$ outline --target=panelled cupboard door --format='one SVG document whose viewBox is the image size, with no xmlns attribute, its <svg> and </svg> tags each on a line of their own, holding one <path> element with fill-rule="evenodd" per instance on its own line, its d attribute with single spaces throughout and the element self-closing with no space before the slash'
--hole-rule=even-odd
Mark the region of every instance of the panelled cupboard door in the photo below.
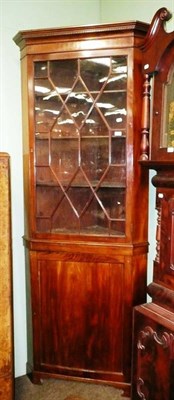
<svg viewBox="0 0 174 400">
<path fill-rule="evenodd" d="M 149 26 L 140 22 L 123 23 L 19 32 L 14 39 L 21 51 L 23 127 L 25 221 L 24 243 L 26 248 L 26 258 L 30 304 L 29 320 L 29 352 L 28 365 L 31 364 L 33 382 L 45 377 L 64 377 L 110 383 L 130 393 L 132 307 L 145 301 L 147 250 L 148 171 L 139 165 L 141 135 L 140 131 L 143 81 L 142 70 L 142 45 Z M 31 336 L 33 344 L 31 355 Z"/>
<path fill-rule="evenodd" d="M 42 369 L 49 372 L 50 368 L 58 371 L 64 368 L 65 373 L 69 374 L 68 370 L 72 370 L 73 376 L 77 367 L 80 374 L 85 370 L 84 375 L 89 376 L 88 370 L 96 371 L 96 375 L 101 375 L 100 370 L 111 375 L 115 373 L 115 366 L 121 373 L 122 365 L 121 348 L 117 348 L 117 357 L 115 357 L 116 349 L 120 335 L 122 336 L 123 317 L 122 313 L 123 291 L 123 286 L 115 288 L 115 281 L 120 280 L 123 273 L 123 264 L 96 263 L 92 262 L 62 261 L 53 260 L 48 258 L 42 258 L 42 254 L 39 254 L 37 262 L 38 283 L 40 292 L 38 299 L 39 316 L 40 328 L 39 340 L 41 348 L 39 363 Z M 115 320 L 117 320 L 117 332 L 113 328 L 115 324 Z M 48 342 L 53 345 L 48 347 Z"/>
<path fill-rule="evenodd" d="M 35 380 L 42 374 L 45 378 L 49 373 L 73 377 L 93 379 L 97 381 L 116 382 L 118 387 L 122 387 L 125 379 L 128 384 L 124 384 L 126 393 L 130 393 L 128 382 L 130 374 L 130 343 L 128 339 L 128 334 L 131 324 L 131 315 L 129 310 L 130 294 L 130 278 L 133 265 L 138 269 L 141 276 L 141 281 L 135 281 L 132 277 L 132 286 L 138 286 L 137 293 L 140 300 L 145 289 L 144 284 L 145 279 L 142 275 L 141 267 L 144 271 L 144 264 L 146 260 L 146 256 L 129 257 L 117 256 L 115 260 L 108 256 L 108 262 L 90 254 L 90 261 L 88 255 L 68 254 L 48 253 L 40 251 L 31 253 L 32 294 L 33 306 L 32 310 L 33 316 L 34 350 Z"/>
</svg>

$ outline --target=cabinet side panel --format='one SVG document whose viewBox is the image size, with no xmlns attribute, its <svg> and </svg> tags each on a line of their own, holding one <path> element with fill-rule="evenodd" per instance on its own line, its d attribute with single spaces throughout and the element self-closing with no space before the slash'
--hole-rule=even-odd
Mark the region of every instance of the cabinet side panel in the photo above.
<svg viewBox="0 0 174 400">
<path fill-rule="evenodd" d="M 24 223 L 25 235 L 29 235 L 32 229 L 32 213 L 33 195 L 31 190 L 32 184 L 32 176 L 31 165 L 33 154 L 33 146 L 31 142 L 32 135 L 31 126 L 31 121 L 30 116 L 32 113 L 31 107 L 29 111 L 29 107 L 31 106 L 31 101 L 28 99 L 32 97 L 32 81 L 30 77 L 32 74 L 31 69 L 31 65 L 28 61 L 27 57 L 24 57 L 21 62 L 21 74 L 22 96 L 22 120 L 23 142 L 23 167 L 24 189 Z"/>
</svg>

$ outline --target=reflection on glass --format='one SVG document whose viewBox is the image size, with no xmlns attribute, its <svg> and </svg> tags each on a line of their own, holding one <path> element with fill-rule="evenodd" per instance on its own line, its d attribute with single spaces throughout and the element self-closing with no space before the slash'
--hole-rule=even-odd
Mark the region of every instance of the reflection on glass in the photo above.
<svg viewBox="0 0 174 400">
<path fill-rule="evenodd" d="M 97 58 L 85 59 L 80 61 L 80 73 L 83 80 L 86 85 L 90 91 L 100 91 L 103 85 L 103 83 L 106 77 L 108 77 L 110 70 L 110 57 L 106 58 Z"/>
<path fill-rule="evenodd" d="M 77 77 L 78 73 L 78 71 L 77 60 L 66 60 L 60 60 L 58 61 L 50 61 L 49 64 L 49 71 L 50 79 L 53 84 L 54 87 L 56 87 L 57 92 L 62 95 L 67 94 L 70 92 Z"/>
<path fill-rule="evenodd" d="M 80 127 L 83 121 L 84 121 L 88 114 L 91 108 L 93 102 L 89 94 L 85 89 L 83 85 L 79 82 L 78 81 L 76 86 L 75 86 L 73 90 L 68 97 L 68 99 L 66 103 L 66 105 L 71 115 L 76 122 L 77 126 Z"/>
<path fill-rule="evenodd" d="M 127 111 L 126 110 L 126 93 L 124 92 L 119 92 L 116 97 L 115 92 L 105 93 L 106 92 L 102 93 L 97 104 L 100 108 L 100 109 L 104 116 L 110 128 L 115 129 L 120 129 L 125 127 Z"/>
<path fill-rule="evenodd" d="M 34 65 L 34 70 L 35 78 L 46 78 L 48 74 L 48 70 L 47 65 L 48 64 L 45 60 L 45 62 L 36 62 Z"/>
<path fill-rule="evenodd" d="M 53 138 L 66 137 L 70 137 L 79 136 L 79 130 L 76 125 L 74 119 L 73 119 L 71 114 L 69 113 L 65 107 L 64 106 L 54 125 L 51 132 L 51 137 Z"/>
<path fill-rule="evenodd" d="M 127 57 L 106 57 L 104 58 L 95 58 L 85 59 L 80 61 L 80 73 L 83 80 L 88 88 L 91 92 L 100 91 L 103 85 L 107 85 L 107 90 L 115 90 L 122 89 L 126 90 L 127 82 Z"/>
<path fill-rule="evenodd" d="M 52 87 L 49 81 L 47 79 L 37 80 L 39 79 L 35 80 L 35 128 L 36 132 L 40 132 L 44 133 L 49 132 L 54 123 L 54 122 L 59 114 L 62 107 L 62 103 L 54 89 Z"/>
<path fill-rule="evenodd" d="M 87 118 L 84 122 L 83 126 L 81 129 L 81 136 L 107 136 L 109 135 L 109 131 L 107 126 L 102 116 L 99 112 L 97 107 L 94 107 L 90 113 Z"/>
</svg>

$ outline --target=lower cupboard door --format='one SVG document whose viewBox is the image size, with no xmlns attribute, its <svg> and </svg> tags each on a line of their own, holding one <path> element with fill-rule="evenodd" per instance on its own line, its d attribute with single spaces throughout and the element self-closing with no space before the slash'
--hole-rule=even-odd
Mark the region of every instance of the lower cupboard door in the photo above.
<svg viewBox="0 0 174 400">
<path fill-rule="evenodd" d="M 50 371 L 70 375 L 76 375 L 89 376 L 94 373 L 99 378 L 104 375 L 109 376 L 114 380 L 114 373 L 122 373 L 123 303 L 123 264 L 108 263 L 80 262 L 61 261 L 44 259 L 37 262 L 38 285 L 35 289 L 33 304 L 36 305 L 34 321 L 35 351 L 38 345 L 40 350 L 37 349 L 36 363 L 40 364 L 40 368 L 46 372 Z"/>
</svg>

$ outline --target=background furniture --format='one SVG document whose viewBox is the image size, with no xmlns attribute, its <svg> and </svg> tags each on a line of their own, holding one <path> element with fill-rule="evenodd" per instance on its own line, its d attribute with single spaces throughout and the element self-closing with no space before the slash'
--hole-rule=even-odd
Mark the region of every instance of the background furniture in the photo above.
<svg viewBox="0 0 174 400">
<path fill-rule="evenodd" d="M 147 253 L 148 249 L 147 238 L 148 171 L 139 165 L 141 135 L 139 131 L 142 105 L 142 44 L 148 29 L 148 24 L 136 22 L 48 30 L 23 31 L 18 33 L 14 39 L 21 49 L 23 100 L 24 164 L 25 198 L 25 234 L 24 239 L 28 277 L 28 294 L 31 299 L 32 323 L 30 317 L 30 300 L 28 314 L 28 370 L 32 370 L 33 381 L 37 382 L 44 377 L 66 377 L 106 382 L 124 389 L 126 393 L 130 393 L 132 312 L 132 307 L 145 301 Z"/>
<path fill-rule="evenodd" d="M 141 164 L 156 171 L 156 175 L 152 179 L 152 183 L 156 188 L 157 230 L 156 239 L 157 243 L 156 250 L 156 257 L 154 261 L 154 270 L 153 281 L 148 287 L 148 293 L 152 298 L 152 303 L 136 307 L 134 311 L 134 336 L 133 340 L 134 352 L 133 384 L 132 389 L 132 400 L 172 400 L 174 395 L 174 269 L 174 139 L 174 32 L 166 33 L 165 28 L 165 22 L 171 17 L 169 12 L 164 8 L 159 10 L 155 16 L 144 45 L 144 60 L 145 70 L 143 119 L 145 123 L 142 130 L 142 149 Z M 149 144 L 150 150 L 148 155 L 148 144 L 149 128 L 150 136 Z M 149 122 L 151 118 L 151 130 Z"/>
<path fill-rule="evenodd" d="M 12 309 L 12 278 L 11 237 L 11 214 L 10 191 L 10 176 L 9 155 L 5 153 L 0 153 L 0 398 L 3 400 L 12 400 L 14 395 L 13 356 L 13 342 Z"/>
</svg>

